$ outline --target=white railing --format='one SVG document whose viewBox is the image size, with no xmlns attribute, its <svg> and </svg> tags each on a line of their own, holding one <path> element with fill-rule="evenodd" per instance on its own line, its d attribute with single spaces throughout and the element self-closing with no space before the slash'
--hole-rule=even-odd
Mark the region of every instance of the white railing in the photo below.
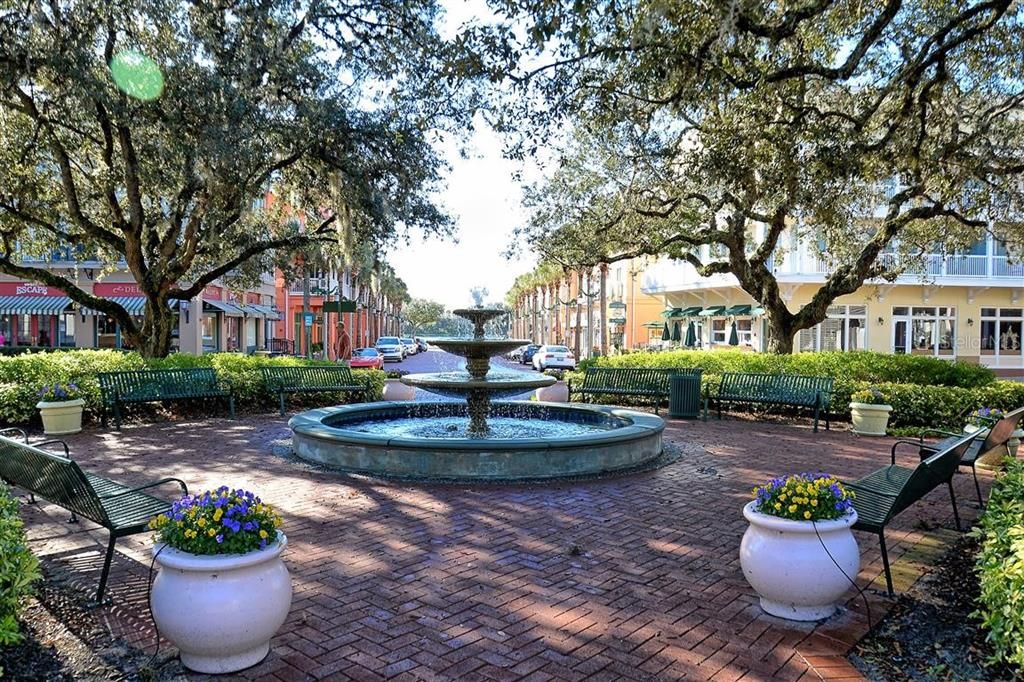
<svg viewBox="0 0 1024 682">
<path fill-rule="evenodd" d="M 929 254 L 922 261 L 914 264 L 904 270 L 903 274 L 911 276 L 985 278 L 1024 278 L 1024 263 L 1011 263 L 1006 256 Z M 779 274 L 809 275 L 816 274 L 829 274 L 834 270 L 826 258 L 813 253 L 804 253 L 802 260 L 794 254 L 782 263 L 774 267 L 774 273 Z M 882 253 L 878 259 L 879 264 L 891 269 L 900 268 L 900 255 L 889 253 Z"/>
</svg>

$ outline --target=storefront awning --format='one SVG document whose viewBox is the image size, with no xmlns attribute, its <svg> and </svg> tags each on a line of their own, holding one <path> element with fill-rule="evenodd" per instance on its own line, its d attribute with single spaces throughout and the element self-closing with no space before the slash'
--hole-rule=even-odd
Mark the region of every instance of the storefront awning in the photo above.
<svg viewBox="0 0 1024 682">
<path fill-rule="evenodd" d="M 265 318 L 269 320 L 280 320 L 280 314 L 270 306 L 261 304 L 246 304 L 245 306 L 247 313 L 251 315 Z"/>
<path fill-rule="evenodd" d="M 218 312 L 230 317 L 242 317 L 244 313 L 243 309 L 234 303 L 218 300 L 204 300 L 203 305 L 204 312 Z"/>
<path fill-rule="evenodd" d="M 651 321 L 641 326 L 650 329 L 662 329 L 662 322 L 655 321 Z"/>
<path fill-rule="evenodd" d="M 136 316 L 142 316 L 144 313 L 146 298 L 139 296 L 134 297 L 112 297 L 108 299 L 124 308 L 129 315 Z M 104 315 L 105 313 L 101 311 L 86 307 L 83 307 L 78 310 L 82 315 Z"/>
<path fill-rule="evenodd" d="M 57 315 L 64 311 L 71 302 L 70 298 L 65 296 L 18 296 L 0 296 L 0 314 L 31 315 Z"/>
<path fill-rule="evenodd" d="M 698 315 L 704 317 L 723 316 L 725 313 L 725 306 L 710 306 L 703 309 Z"/>
<path fill-rule="evenodd" d="M 751 305 L 747 304 L 740 304 L 738 305 L 733 305 L 726 310 L 724 314 L 730 316 L 750 316 Z"/>
<path fill-rule="evenodd" d="M 761 307 L 755 306 L 750 312 L 749 314 L 754 317 L 760 316 L 764 314 L 765 310 Z"/>
<path fill-rule="evenodd" d="M 703 307 L 700 306 L 691 306 L 681 310 L 679 317 L 691 317 L 699 314 Z"/>
<path fill-rule="evenodd" d="M 681 308 L 670 308 L 663 311 L 662 316 L 666 318 L 678 317 L 682 310 Z"/>
</svg>

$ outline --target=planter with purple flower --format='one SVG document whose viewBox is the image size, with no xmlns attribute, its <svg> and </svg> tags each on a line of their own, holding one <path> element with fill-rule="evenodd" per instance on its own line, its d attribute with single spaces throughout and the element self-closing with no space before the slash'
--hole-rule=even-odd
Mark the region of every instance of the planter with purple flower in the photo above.
<svg viewBox="0 0 1024 682">
<path fill-rule="evenodd" d="M 846 490 L 835 477 L 819 473 L 806 473 L 773 479 L 753 491 L 755 499 L 742 510 L 749 524 L 741 542 L 740 561 L 744 576 L 759 596 L 762 609 L 772 615 L 792 620 L 809 621 L 827 618 L 836 611 L 836 603 L 853 584 L 860 567 L 859 549 L 851 530 L 858 517 L 852 503 L 853 492 Z"/>
<path fill-rule="evenodd" d="M 197 495 L 188 495 L 175 502 L 170 511 L 153 519 L 149 526 L 156 531 L 155 562 L 161 567 L 152 587 L 150 605 L 159 632 L 178 647 L 182 663 L 193 671 L 215 674 L 233 672 L 256 665 L 268 654 L 270 640 L 287 618 L 293 596 L 289 573 L 281 557 L 288 538 L 278 529 L 281 520 L 272 507 L 247 491 L 223 487 Z"/>
<path fill-rule="evenodd" d="M 73 383 L 55 383 L 42 386 L 38 392 L 39 401 L 36 406 L 39 410 L 43 422 L 44 434 L 49 435 L 64 435 L 77 433 L 81 431 L 82 417 L 85 401 L 79 397 L 80 393 L 78 386 Z"/>
<path fill-rule="evenodd" d="M 1006 412 L 999 408 L 981 407 L 968 414 L 968 421 L 964 428 L 964 433 L 971 433 L 990 428 L 1001 419 L 1006 416 Z M 1006 453 L 1001 447 L 996 447 L 979 455 L 976 461 L 977 468 L 990 471 L 998 471 L 1004 468 L 1004 457 Z M 1020 444 L 1020 440 L 1024 435 L 1024 431 L 1016 429 L 1007 441 L 1007 450 L 1010 457 L 1015 457 Z"/>
</svg>

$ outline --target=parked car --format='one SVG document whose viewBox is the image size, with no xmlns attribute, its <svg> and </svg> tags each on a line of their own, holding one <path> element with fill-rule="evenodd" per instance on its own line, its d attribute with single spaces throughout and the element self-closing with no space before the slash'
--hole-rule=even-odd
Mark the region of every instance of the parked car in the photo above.
<svg viewBox="0 0 1024 682">
<path fill-rule="evenodd" d="M 418 337 L 413 337 L 416 342 L 419 352 L 426 352 L 429 348 L 429 344 L 424 340 Z"/>
<path fill-rule="evenodd" d="M 353 351 L 349 365 L 353 368 L 365 368 L 382 369 L 384 364 L 384 356 L 375 348 L 360 348 Z"/>
<path fill-rule="evenodd" d="M 510 351 L 506 354 L 506 358 L 510 360 L 520 362 L 524 351 L 528 346 L 524 345 Z"/>
<path fill-rule="evenodd" d="M 525 347 L 522 352 L 520 359 L 521 364 L 527 365 L 531 364 L 534 353 L 541 347 L 535 344 L 530 344 Z"/>
<path fill-rule="evenodd" d="M 571 369 L 575 369 L 576 363 L 574 355 L 568 347 L 560 345 L 543 345 L 536 350 L 532 357 L 532 363 L 535 369 L 542 371 L 550 368 Z"/>
<path fill-rule="evenodd" d="M 375 348 L 383 357 L 383 361 L 402 361 L 406 356 L 405 348 L 401 341 L 398 337 L 380 337 L 375 344 Z"/>
<path fill-rule="evenodd" d="M 413 338 L 409 337 L 405 337 L 400 339 L 406 349 L 406 355 L 414 355 L 419 352 L 418 346 Z"/>
</svg>

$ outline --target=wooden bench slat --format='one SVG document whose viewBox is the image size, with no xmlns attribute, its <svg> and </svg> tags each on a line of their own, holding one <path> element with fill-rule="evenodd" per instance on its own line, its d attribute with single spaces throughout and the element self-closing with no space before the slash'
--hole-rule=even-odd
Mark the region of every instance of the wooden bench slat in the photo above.
<svg viewBox="0 0 1024 682">
<path fill-rule="evenodd" d="M 317 366 L 292 366 L 262 367 L 264 382 L 270 391 L 277 394 L 279 398 L 281 416 L 285 416 L 285 396 L 289 393 L 350 392 L 365 394 L 368 390 L 368 385 L 360 382 L 354 377 L 349 367 L 342 365 L 319 365 Z"/>
</svg>

